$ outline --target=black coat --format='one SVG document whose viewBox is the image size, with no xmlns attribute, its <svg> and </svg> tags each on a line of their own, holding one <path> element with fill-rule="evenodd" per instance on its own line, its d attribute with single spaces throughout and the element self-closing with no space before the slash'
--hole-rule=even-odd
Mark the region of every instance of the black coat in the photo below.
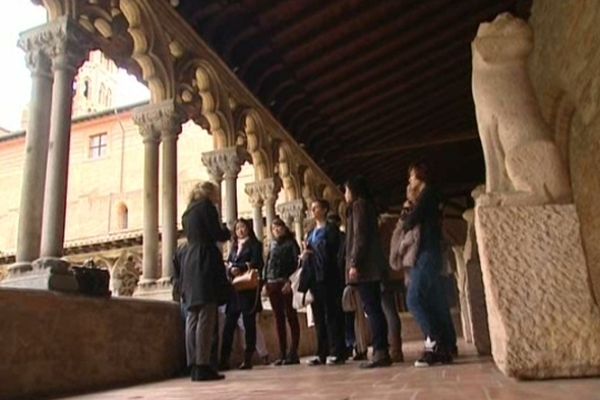
<svg viewBox="0 0 600 400">
<path fill-rule="evenodd" d="M 254 269 L 258 269 L 260 277 L 264 266 L 263 255 L 263 248 L 262 243 L 255 239 L 248 239 L 242 246 L 241 250 L 238 255 L 238 246 L 235 242 L 231 247 L 227 261 L 231 264 L 228 269 L 229 277 L 232 281 L 233 277 L 230 272 L 233 267 L 240 269 L 242 273 L 247 271 L 249 266 Z M 260 312 L 262 309 L 259 296 L 260 286 L 255 290 L 247 290 L 238 292 L 231 288 L 227 306 L 228 310 L 238 310 L 245 313 Z"/>
<path fill-rule="evenodd" d="M 377 212 L 373 203 L 360 198 L 352 202 L 348 211 L 346 241 L 346 272 L 352 267 L 358 268 L 358 281 L 348 283 L 356 283 L 380 281 L 386 278 L 389 267 L 388 260 L 384 253 L 378 226 Z"/>
<path fill-rule="evenodd" d="M 181 263 L 181 292 L 182 300 L 187 308 L 194 306 L 213 303 L 222 304 L 227 300 L 230 286 L 228 282 L 221 252 L 217 246 L 217 242 L 222 242 L 228 240 L 230 236 L 229 230 L 220 223 L 215 206 L 209 200 L 202 200 L 189 205 L 182 218 L 183 229 L 188 242 L 187 249 Z"/>
<path fill-rule="evenodd" d="M 419 254 L 425 251 L 432 251 L 441 255 L 441 240 L 442 236 L 441 229 L 441 204 L 439 194 L 434 187 L 427 185 L 421 194 L 412 210 L 405 218 L 403 224 L 403 228 L 406 232 L 412 229 L 419 224 L 420 228 Z"/>
<path fill-rule="evenodd" d="M 299 247 L 296 241 L 293 237 L 288 237 L 280 241 L 276 240 L 272 240 L 266 264 L 263 273 L 263 280 L 267 281 L 272 280 L 287 280 L 293 273 L 296 269 L 298 264 L 298 257 L 300 253 Z"/>
</svg>

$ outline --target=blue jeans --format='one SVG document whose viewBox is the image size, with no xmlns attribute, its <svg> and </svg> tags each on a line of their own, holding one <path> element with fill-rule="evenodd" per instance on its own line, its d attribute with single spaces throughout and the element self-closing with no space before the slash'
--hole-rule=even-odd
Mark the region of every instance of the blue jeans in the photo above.
<svg viewBox="0 0 600 400">
<path fill-rule="evenodd" d="M 456 345 L 456 336 L 451 318 L 444 285 L 440 274 L 441 268 L 441 254 L 434 250 L 425 250 L 419 255 L 416 264 L 412 269 L 410 275 L 410 282 L 407 292 L 407 305 L 421 329 L 424 336 L 428 337 L 448 349 Z"/>
</svg>

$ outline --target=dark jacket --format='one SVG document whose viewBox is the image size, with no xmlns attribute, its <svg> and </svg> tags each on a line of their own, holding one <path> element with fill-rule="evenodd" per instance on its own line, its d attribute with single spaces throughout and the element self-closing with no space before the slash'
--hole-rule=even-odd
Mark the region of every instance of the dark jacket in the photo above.
<svg viewBox="0 0 600 400">
<path fill-rule="evenodd" d="M 324 228 L 324 240 L 319 241 L 315 244 L 309 244 L 311 252 L 301 261 L 302 267 L 302 272 L 300 278 L 300 286 L 299 291 L 304 291 L 311 288 L 318 283 L 325 283 L 328 287 L 343 286 L 343 270 L 339 269 L 338 254 L 340 253 L 341 237 L 339 228 L 335 224 L 327 222 Z M 314 230 L 309 232 L 308 237 L 310 238 Z"/>
<path fill-rule="evenodd" d="M 182 265 L 184 264 L 185 260 L 188 250 L 188 245 L 189 244 L 185 243 L 178 247 L 173 258 L 173 278 L 172 299 L 177 302 L 181 301 L 181 285 Z"/>
<path fill-rule="evenodd" d="M 358 271 L 358 281 L 355 283 L 378 281 L 385 279 L 389 266 L 383 250 L 378 227 L 377 214 L 375 207 L 372 203 L 362 199 L 356 199 L 349 208 L 346 229 L 346 272 L 352 267 L 356 267 Z"/>
<path fill-rule="evenodd" d="M 405 218 L 403 225 L 404 231 L 409 231 L 419 224 L 420 228 L 420 237 L 418 255 L 424 251 L 433 251 L 437 253 L 441 253 L 441 222 L 440 199 L 438 192 L 432 186 L 426 186 L 412 210 Z"/>
<path fill-rule="evenodd" d="M 263 271 L 263 280 L 267 281 L 280 280 L 287 280 L 293 273 L 296 269 L 298 264 L 298 257 L 300 253 L 299 247 L 296 241 L 292 236 L 279 241 L 280 240 L 272 240 L 265 267 Z"/>
<path fill-rule="evenodd" d="M 229 230 L 220 223 L 215 206 L 209 200 L 202 200 L 189 205 L 182 218 L 183 229 L 188 242 L 187 250 L 182 262 L 180 275 L 182 300 L 187 308 L 194 306 L 212 303 L 222 304 L 227 300 L 230 286 L 227 280 L 222 255 L 216 243 L 228 240 L 230 236 Z"/>
<path fill-rule="evenodd" d="M 264 265 L 263 256 L 263 248 L 262 243 L 257 240 L 249 239 L 243 244 L 242 248 L 238 255 L 238 246 L 235 242 L 231 247 L 227 260 L 231 264 L 228 270 L 233 267 L 240 269 L 242 273 L 248 271 L 248 263 L 251 268 L 258 269 L 260 274 Z M 233 276 L 229 275 L 232 279 Z"/>
</svg>

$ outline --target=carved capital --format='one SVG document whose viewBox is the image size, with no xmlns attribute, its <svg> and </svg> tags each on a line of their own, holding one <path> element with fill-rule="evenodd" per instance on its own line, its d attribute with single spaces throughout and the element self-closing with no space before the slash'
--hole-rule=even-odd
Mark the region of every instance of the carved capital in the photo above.
<svg viewBox="0 0 600 400">
<path fill-rule="evenodd" d="M 243 163 L 243 158 L 240 153 L 240 149 L 235 146 L 204 153 L 202 155 L 202 162 L 207 168 L 211 176 L 219 176 L 227 178 L 237 178 Z"/>
<path fill-rule="evenodd" d="M 140 129 L 140 133 L 143 137 L 145 142 L 160 142 L 161 138 L 168 138 L 175 137 L 181 132 L 184 116 L 180 109 L 175 104 L 171 99 L 160 103 L 152 104 L 136 108 L 133 113 L 133 119 L 135 123 Z"/>
<path fill-rule="evenodd" d="M 280 204 L 277 208 L 277 211 L 281 216 L 284 221 L 288 221 L 301 222 L 303 218 L 304 214 L 304 203 L 301 199 L 297 199 L 292 201 Z"/>
<path fill-rule="evenodd" d="M 264 199 L 262 193 L 258 184 L 256 182 L 252 183 L 248 183 L 245 187 L 245 191 L 248 196 L 249 201 L 252 207 L 262 207 L 264 203 Z"/>
<path fill-rule="evenodd" d="M 84 30 L 74 21 L 66 16 L 63 16 L 53 21 L 32 29 L 21 34 L 17 45 L 26 52 L 26 62 L 32 73 L 42 67 L 42 63 L 51 62 L 53 70 L 67 70 L 75 74 L 84 61 L 89 51 L 91 43 L 89 34 Z"/>
</svg>

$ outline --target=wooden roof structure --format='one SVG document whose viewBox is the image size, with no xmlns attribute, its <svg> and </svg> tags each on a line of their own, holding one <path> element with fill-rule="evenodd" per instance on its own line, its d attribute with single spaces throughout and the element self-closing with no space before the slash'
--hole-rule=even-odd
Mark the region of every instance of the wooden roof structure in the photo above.
<svg viewBox="0 0 600 400">
<path fill-rule="evenodd" d="M 407 165 L 414 160 L 426 158 L 434 167 L 438 184 L 447 195 L 465 194 L 484 179 L 483 157 L 478 136 L 471 91 L 471 43 L 480 22 L 492 20 L 497 14 L 507 11 L 524 18 L 528 17 L 532 0 L 181 0 L 176 10 L 271 112 L 334 181 L 341 183 L 348 177 L 357 174 L 365 174 L 381 197 L 403 196 Z"/>
</svg>

